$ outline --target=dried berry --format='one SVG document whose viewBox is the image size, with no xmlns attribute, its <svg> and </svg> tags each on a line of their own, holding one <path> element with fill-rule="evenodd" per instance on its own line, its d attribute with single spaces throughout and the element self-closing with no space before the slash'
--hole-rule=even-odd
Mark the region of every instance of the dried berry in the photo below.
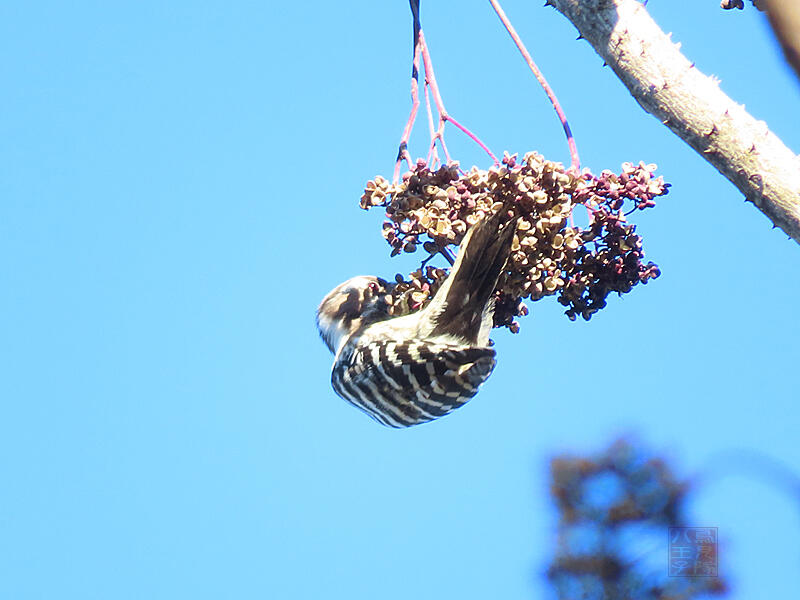
<svg viewBox="0 0 800 600">
<path fill-rule="evenodd" d="M 637 284 L 659 276 L 660 272 L 654 263 L 643 263 L 642 240 L 626 217 L 634 211 L 654 207 L 654 198 L 667 194 L 669 185 L 660 177 L 654 177 L 655 165 L 624 163 L 620 175 L 607 170 L 596 176 L 588 170 L 578 173 L 531 151 L 519 162 L 517 155 L 505 154 L 501 165 L 461 172 L 456 162 L 431 171 L 422 160 L 395 185 L 380 176 L 367 183 L 360 207 L 384 206 L 388 220 L 383 225 L 383 235 L 391 247 L 393 256 L 403 252 L 414 252 L 424 237 L 423 247 L 431 258 L 451 246 L 458 246 L 468 229 L 487 214 L 506 209 L 510 218 L 517 218 L 517 229 L 506 270 L 498 282 L 494 325 L 516 331 L 520 328 L 514 319 L 527 313 L 521 299 L 537 300 L 555 294 L 571 321 L 579 316 L 587 320 L 605 305 L 610 293 L 626 294 Z M 411 273 L 409 280 L 399 276 L 392 292 L 394 314 L 406 314 L 428 304 L 448 272 L 428 267 Z M 583 229 L 572 224 L 572 212 L 578 204 L 589 211 L 589 224 Z"/>
</svg>

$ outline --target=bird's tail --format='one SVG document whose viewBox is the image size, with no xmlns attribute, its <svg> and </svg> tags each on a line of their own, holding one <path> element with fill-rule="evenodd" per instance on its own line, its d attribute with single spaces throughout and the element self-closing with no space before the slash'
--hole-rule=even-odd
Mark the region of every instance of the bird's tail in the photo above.
<svg viewBox="0 0 800 600">
<path fill-rule="evenodd" d="M 502 210 L 476 223 L 468 232 L 461 243 L 457 258 L 449 276 L 428 307 L 435 323 L 432 335 L 451 335 L 467 340 L 472 343 L 477 343 L 481 332 L 483 320 L 491 313 L 489 303 L 500 275 L 509 256 L 511 244 L 516 227 L 513 220 L 509 221 L 506 211 Z"/>
</svg>

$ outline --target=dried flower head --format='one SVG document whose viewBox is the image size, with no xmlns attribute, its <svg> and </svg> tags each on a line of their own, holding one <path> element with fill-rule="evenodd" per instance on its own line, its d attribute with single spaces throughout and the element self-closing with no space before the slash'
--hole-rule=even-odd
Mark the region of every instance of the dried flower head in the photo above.
<svg viewBox="0 0 800 600">
<path fill-rule="evenodd" d="M 519 162 L 517 156 L 505 154 L 502 163 L 485 170 L 474 167 L 465 173 L 454 163 L 432 170 L 421 160 L 396 185 L 379 176 L 368 182 L 360 201 L 361 208 L 385 207 L 387 219 L 383 225 L 383 235 L 392 248 L 391 255 L 415 252 L 421 244 L 430 257 L 460 243 L 468 229 L 486 215 L 503 209 L 518 223 L 507 267 L 496 288 L 495 327 L 507 327 L 513 332 L 520 330 L 515 318 L 527 314 L 523 299 L 537 300 L 554 294 L 566 308 L 565 314 L 573 321 L 579 316 L 587 320 L 604 306 L 610 293 L 622 294 L 660 274 L 656 264 L 643 262 L 642 240 L 626 217 L 632 212 L 655 206 L 655 198 L 669 191 L 662 177 L 654 177 L 655 165 L 625 163 L 620 174 L 604 171 L 597 177 L 587 170 L 580 174 L 531 151 Z M 408 279 L 398 275 L 393 294 L 395 315 L 424 307 L 448 273 L 444 270 L 426 268 L 413 272 Z M 585 206 L 591 216 L 587 228 L 573 226 L 571 214 L 577 205 Z"/>
</svg>

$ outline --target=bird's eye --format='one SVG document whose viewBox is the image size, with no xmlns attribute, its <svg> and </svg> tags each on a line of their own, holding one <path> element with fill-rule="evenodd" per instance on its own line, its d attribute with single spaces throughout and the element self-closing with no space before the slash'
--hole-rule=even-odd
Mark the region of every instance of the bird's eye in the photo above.
<svg viewBox="0 0 800 600">
<path fill-rule="evenodd" d="M 368 283 L 368 288 L 371 292 L 376 293 L 379 291 L 379 287 L 377 283 L 373 282 Z"/>
</svg>

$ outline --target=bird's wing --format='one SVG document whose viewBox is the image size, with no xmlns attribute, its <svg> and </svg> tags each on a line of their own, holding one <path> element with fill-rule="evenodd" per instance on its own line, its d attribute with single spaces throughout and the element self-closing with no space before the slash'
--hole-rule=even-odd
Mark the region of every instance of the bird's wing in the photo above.
<svg viewBox="0 0 800 600">
<path fill-rule="evenodd" d="M 491 348 L 465 347 L 414 340 L 400 341 L 374 340 L 353 347 L 351 352 L 344 352 L 335 363 L 332 375 L 332 385 L 339 395 L 385 425 L 393 427 L 406 427 L 436 419 L 463 405 L 477 393 L 479 387 L 490 375 L 495 365 L 495 352 Z"/>
</svg>

